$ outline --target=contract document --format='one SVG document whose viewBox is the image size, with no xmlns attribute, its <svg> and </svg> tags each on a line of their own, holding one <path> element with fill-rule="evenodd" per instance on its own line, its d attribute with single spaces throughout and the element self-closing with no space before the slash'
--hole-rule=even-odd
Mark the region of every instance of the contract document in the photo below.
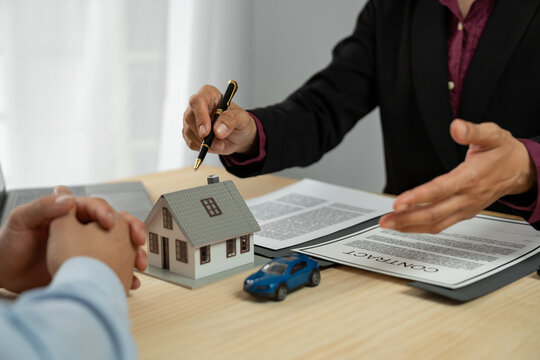
<svg viewBox="0 0 540 360">
<path fill-rule="evenodd" d="M 392 211 L 393 199 L 388 197 L 343 187 L 309 179 L 305 179 L 299 182 L 276 191 L 247 201 L 248 206 L 261 227 L 261 231 L 257 232 L 254 237 L 255 245 L 275 250 L 281 249 L 296 245 L 327 235 Z"/>
<path fill-rule="evenodd" d="M 435 235 L 429 234 L 403 233 L 374 226 L 343 237 L 313 246 L 300 248 L 294 250 L 319 258 L 367 270 L 418 281 L 452 289 L 460 288 L 492 275 L 540 252 L 540 233 L 525 222 L 482 215 L 479 215 L 471 219 L 460 222 Z"/>
</svg>

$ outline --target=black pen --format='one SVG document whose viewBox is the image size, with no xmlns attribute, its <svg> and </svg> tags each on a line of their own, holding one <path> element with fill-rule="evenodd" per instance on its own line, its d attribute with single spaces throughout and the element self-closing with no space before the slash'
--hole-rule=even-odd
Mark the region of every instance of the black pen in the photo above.
<svg viewBox="0 0 540 360">
<path fill-rule="evenodd" d="M 228 82 L 228 86 L 213 116 L 211 123 L 211 130 L 209 134 L 205 137 L 201 145 L 199 154 L 194 166 L 194 171 L 198 170 L 210 147 L 215 137 L 213 129 L 215 123 L 218 118 L 230 105 L 232 99 L 237 90 L 238 86 L 235 80 L 231 80 Z"/>
</svg>

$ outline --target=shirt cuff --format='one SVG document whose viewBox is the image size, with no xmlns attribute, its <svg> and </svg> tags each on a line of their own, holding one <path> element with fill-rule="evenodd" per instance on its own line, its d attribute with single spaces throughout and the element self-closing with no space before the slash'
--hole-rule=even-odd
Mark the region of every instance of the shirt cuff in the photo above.
<svg viewBox="0 0 540 360">
<path fill-rule="evenodd" d="M 532 224 L 540 221 L 540 207 L 537 205 L 540 203 L 539 199 L 540 171 L 540 143 L 526 139 L 517 139 L 525 145 L 530 157 L 535 165 L 537 179 L 536 186 L 537 187 L 526 193 L 517 195 L 509 195 L 502 198 L 499 201 L 509 206 L 515 210 L 530 223 Z"/>
<path fill-rule="evenodd" d="M 235 153 L 230 155 L 222 156 L 222 159 L 225 163 L 225 165 L 230 167 L 235 166 L 243 166 L 250 165 L 262 162 L 266 156 L 266 137 L 262 123 L 258 117 L 252 113 L 248 112 L 248 114 L 252 117 L 256 124 L 259 142 L 258 150 L 258 154 L 254 156 L 249 156 L 242 154 Z"/>
<path fill-rule="evenodd" d="M 112 270 L 111 268 L 101 261 L 94 258 L 80 256 L 69 259 L 63 263 L 54 277 L 48 290 L 53 292 L 57 289 L 63 289 L 68 288 L 75 293 L 84 294 L 85 297 L 95 298 L 98 302 L 110 304 L 127 319 L 128 315 L 127 301 L 123 286 L 116 274 Z"/>
<path fill-rule="evenodd" d="M 19 327 L 25 342 L 30 344 L 43 358 L 66 359 L 76 358 L 85 359 L 100 359 L 104 358 L 125 359 L 137 359 L 137 348 L 129 330 L 130 324 L 126 298 L 123 286 L 117 276 L 104 262 L 88 257 L 74 257 L 64 262 L 55 275 L 49 286 L 24 292 L 14 304 L 13 310 L 19 320 Z"/>
</svg>

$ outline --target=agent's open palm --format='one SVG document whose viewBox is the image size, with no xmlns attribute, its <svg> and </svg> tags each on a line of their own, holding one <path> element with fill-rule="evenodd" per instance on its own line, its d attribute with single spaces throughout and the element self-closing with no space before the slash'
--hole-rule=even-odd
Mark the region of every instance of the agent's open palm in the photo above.
<svg viewBox="0 0 540 360">
<path fill-rule="evenodd" d="M 416 232 L 437 233 L 458 222 L 472 217 L 489 205 L 505 195 L 525 193 L 536 185 L 536 170 L 525 146 L 507 131 L 492 123 L 475 124 L 458 119 L 452 122 L 450 130 L 452 137 L 457 143 L 469 146 L 465 161 L 449 173 L 440 176 L 427 183 L 405 192 L 398 196 L 394 203 L 394 212 L 383 216 L 380 220 L 381 227 L 393 229 L 404 232 Z"/>
</svg>

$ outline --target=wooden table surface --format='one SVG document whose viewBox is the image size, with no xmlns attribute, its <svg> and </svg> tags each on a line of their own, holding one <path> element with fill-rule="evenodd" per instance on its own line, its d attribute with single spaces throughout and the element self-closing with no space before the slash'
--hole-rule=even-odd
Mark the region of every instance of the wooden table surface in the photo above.
<svg viewBox="0 0 540 360">
<path fill-rule="evenodd" d="M 128 299 L 133 332 L 141 359 L 378 359 L 540 359 L 540 280 L 536 274 L 531 274 L 493 293 L 473 301 L 462 304 L 409 287 L 405 280 L 343 266 L 336 266 L 322 271 L 321 285 L 314 288 L 307 287 L 291 293 L 283 302 L 263 301 L 242 291 L 243 280 L 252 270 L 194 290 L 190 290 L 141 274 L 142 287 L 138 290 L 132 291 Z M 154 202 L 163 193 L 205 184 L 207 174 L 218 174 L 222 180 L 232 179 L 245 199 L 265 194 L 295 182 L 295 180 L 268 175 L 247 179 L 239 179 L 218 168 L 203 166 L 195 174 L 191 168 L 136 177 L 129 179 L 143 181 Z"/>
</svg>

